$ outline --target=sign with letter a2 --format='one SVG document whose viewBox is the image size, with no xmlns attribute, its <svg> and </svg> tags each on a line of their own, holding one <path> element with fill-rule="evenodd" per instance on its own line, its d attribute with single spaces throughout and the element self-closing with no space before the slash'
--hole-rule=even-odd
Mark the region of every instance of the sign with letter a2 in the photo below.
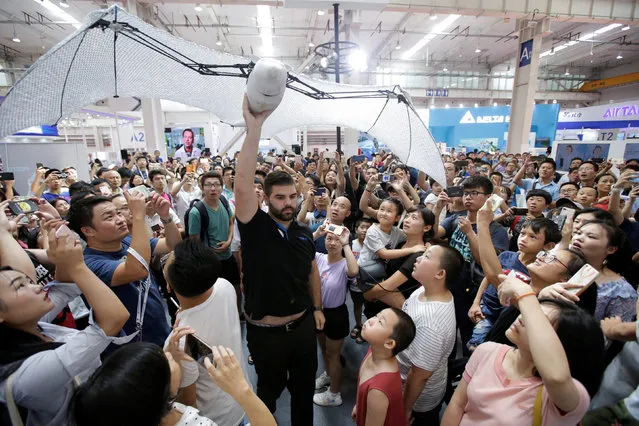
<svg viewBox="0 0 639 426">
<path fill-rule="evenodd" d="M 532 56 L 533 42 L 533 38 L 522 43 L 521 46 L 519 65 L 520 68 L 525 66 L 530 65 Z"/>
</svg>

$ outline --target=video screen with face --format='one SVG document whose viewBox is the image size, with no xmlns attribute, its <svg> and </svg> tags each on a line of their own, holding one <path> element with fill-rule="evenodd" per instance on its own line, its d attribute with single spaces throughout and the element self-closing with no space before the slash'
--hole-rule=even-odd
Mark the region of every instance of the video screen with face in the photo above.
<svg viewBox="0 0 639 426">
<path fill-rule="evenodd" d="M 185 143 L 190 143 L 184 139 L 191 139 L 191 132 L 184 132 L 189 128 L 192 132 L 192 137 L 193 145 L 201 150 L 205 149 L 204 128 L 200 127 L 173 127 L 164 129 L 168 157 L 172 157 L 178 149 L 182 147 Z"/>
</svg>

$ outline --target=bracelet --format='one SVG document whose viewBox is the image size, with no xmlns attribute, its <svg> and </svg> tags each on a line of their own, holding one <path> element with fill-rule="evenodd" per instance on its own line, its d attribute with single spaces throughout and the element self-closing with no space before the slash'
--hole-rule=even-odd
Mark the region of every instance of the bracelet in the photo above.
<svg viewBox="0 0 639 426">
<path fill-rule="evenodd" d="M 538 295 L 534 292 L 527 292 L 529 293 L 525 293 L 516 298 L 515 301 L 518 302 L 522 299 L 522 298 L 533 295 L 536 296 Z"/>
<path fill-rule="evenodd" d="M 373 191 L 367 188 L 365 188 L 365 191 L 373 193 L 371 192 Z"/>
<path fill-rule="evenodd" d="M 160 218 L 161 222 L 165 225 L 169 224 L 173 222 L 173 219 L 170 215 L 168 219 L 166 219 Z"/>
</svg>

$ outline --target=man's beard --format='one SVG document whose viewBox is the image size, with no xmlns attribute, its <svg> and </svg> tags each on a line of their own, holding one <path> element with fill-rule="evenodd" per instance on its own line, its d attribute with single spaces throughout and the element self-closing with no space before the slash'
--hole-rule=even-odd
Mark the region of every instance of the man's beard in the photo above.
<svg viewBox="0 0 639 426">
<path fill-rule="evenodd" d="M 294 209 L 291 207 L 287 207 L 283 208 L 285 209 L 279 210 L 275 208 L 271 205 L 269 205 L 269 213 L 276 218 L 283 221 L 289 221 L 293 219 L 294 215 Z M 287 209 L 291 210 L 288 212 L 282 213 L 284 212 L 282 211 Z"/>
</svg>

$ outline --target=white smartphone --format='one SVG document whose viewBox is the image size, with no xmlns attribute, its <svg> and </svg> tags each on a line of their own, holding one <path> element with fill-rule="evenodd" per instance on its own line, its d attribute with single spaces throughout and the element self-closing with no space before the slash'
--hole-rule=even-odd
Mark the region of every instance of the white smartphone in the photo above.
<svg viewBox="0 0 639 426">
<path fill-rule="evenodd" d="M 567 219 L 571 219 L 574 218 L 575 213 L 575 209 L 564 207 L 563 207 L 560 213 L 560 215 L 562 215 L 566 217 Z"/>
<path fill-rule="evenodd" d="M 567 282 L 571 284 L 579 284 L 581 287 L 577 288 L 568 289 L 569 292 L 574 294 L 578 296 L 584 292 L 595 280 L 598 277 L 599 273 L 595 268 L 588 264 L 585 264 L 581 269 L 570 278 Z"/>
<path fill-rule="evenodd" d="M 339 236 L 341 235 L 344 229 L 344 227 L 342 226 L 332 224 L 328 224 L 326 228 L 327 232 L 329 232 Z"/>
<path fill-rule="evenodd" d="M 151 197 L 151 193 L 148 187 L 147 187 L 143 185 L 139 185 L 135 187 L 128 190 L 131 193 L 138 193 L 144 196 L 146 201 L 147 200 Z"/>
<path fill-rule="evenodd" d="M 63 225 L 59 227 L 55 234 L 55 238 L 59 238 L 66 235 L 67 236 L 71 236 L 71 237 L 75 235 L 67 226 L 63 224 Z"/>
</svg>

